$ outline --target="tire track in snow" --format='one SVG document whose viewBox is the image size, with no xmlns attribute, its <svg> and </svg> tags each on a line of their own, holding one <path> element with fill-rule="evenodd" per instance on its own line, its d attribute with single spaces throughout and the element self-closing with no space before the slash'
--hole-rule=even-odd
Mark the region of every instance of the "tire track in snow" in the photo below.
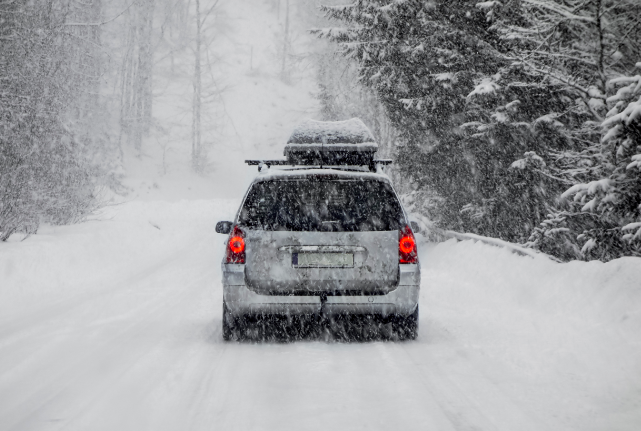
<svg viewBox="0 0 641 431">
<path fill-rule="evenodd" d="M 424 338 L 419 338 L 423 343 L 415 344 L 409 343 L 394 345 L 391 349 L 399 351 L 408 363 L 407 369 L 423 381 L 426 387 L 432 392 L 444 411 L 458 430 L 465 431 L 487 430 L 506 431 L 536 431 L 552 429 L 562 431 L 558 423 L 553 426 L 545 419 L 517 401 L 513 396 L 506 394 L 498 382 L 488 375 L 487 370 L 494 369 L 496 375 L 496 366 L 492 367 L 485 358 L 469 355 L 462 350 L 463 346 L 452 343 L 443 346 L 426 344 Z M 502 377 L 507 381 L 514 376 L 506 374 Z M 510 371 L 503 368 L 503 372 Z"/>
<path fill-rule="evenodd" d="M 82 352 L 80 357 L 67 358 L 69 346 L 73 348 L 75 340 L 67 339 L 65 344 L 51 343 L 55 350 L 45 357 L 48 361 L 62 358 L 66 362 L 54 375 L 45 364 L 33 368 L 39 370 L 45 379 L 38 379 L 37 388 L 22 396 L 22 401 L 16 401 L 16 390 L 12 390 L 12 399 L 0 404 L 5 407 L 0 414 L 0 419 L 5 422 L 9 413 L 14 419 L 8 421 L 20 424 L 20 417 L 25 417 L 28 423 L 33 415 L 44 409 L 57 398 L 80 384 L 86 387 L 88 381 L 96 380 L 100 383 L 101 379 L 94 370 L 82 365 L 99 363 L 104 360 L 105 352 L 113 350 L 113 346 L 119 346 L 132 339 L 132 335 L 151 325 L 150 321 L 161 320 L 163 315 L 167 315 L 167 309 L 173 309 L 178 303 L 190 300 L 194 294 L 188 289 L 168 289 L 163 296 L 154 295 L 151 301 L 144 303 L 133 311 L 139 317 L 133 321 L 124 319 L 114 328 L 98 326 L 99 344 L 90 343 L 91 350 Z M 129 283 L 127 288 L 117 289 L 117 295 L 110 297 L 111 303 L 121 303 L 120 296 L 126 297 L 128 293 L 135 292 L 134 286 L 146 280 L 153 269 L 148 269 L 136 275 L 136 284 Z M 136 360 L 148 353 L 132 350 L 128 352 L 120 351 L 122 355 L 110 363 L 122 368 L 122 364 L 131 364 L 131 360 Z M 204 274 L 190 284 L 196 286 L 205 278 L 211 279 L 211 274 Z M 27 404 L 35 399 L 39 400 L 37 409 L 30 408 Z M 176 261 L 175 256 L 182 256 L 182 251 L 178 251 L 165 261 Z M 105 331 L 116 330 L 117 333 L 107 338 L 103 337 Z M 178 301 L 169 301 L 177 292 L 179 296 Z M 193 264 L 193 269 L 197 271 L 203 265 Z M 103 380 L 102 385 L 107 386 L 113 383 Z M 69 318 L 67 325 L 73 325 L 73 318 Z M 132 356 L 132 352 L 137 354 L 122 361 L 128 354 Z M 10 376 L 15 373 L 3 373 L 3 376 Z M 122 328 L 121 322 L 125 322 L 126 328 Z M 79 305 L 75 304 L 73 308 L 77 309 Z M 20 376 L 13 376 L 16 381 Z M 3 386 L 10 382 L 3 381 Z M 55 389 L 58 385 L 63 387 Z M 188 269 L 191 265 L 185 265 Z M 84 301 L 85 304 L 92 301 Z"/>
<path fill-rule="evenodd" d="M 40 327 L 48 325 L 48 321 L 62 315 L 69 315 L 70 311 L 81 310 L 88 303 L 95 302 L 99 299 L 121 293 L 128 294 L 131 288 L 131 284 L 143 281 L 150 275 L 171 264 L 179 256 L 190 248 L 193 244 L 185 244 L 180 250 L 162 259 L 153 261 L 144 268 L 110 282 L 103 288 L 72 297 L 52 304 L 23 316 L 0 323 L 0 352 L 4 349 L 11 347 L 11 343 L 19 340 L 20 336 L 27 337 L 35 333 L 40 333 Z"/>
</svg>

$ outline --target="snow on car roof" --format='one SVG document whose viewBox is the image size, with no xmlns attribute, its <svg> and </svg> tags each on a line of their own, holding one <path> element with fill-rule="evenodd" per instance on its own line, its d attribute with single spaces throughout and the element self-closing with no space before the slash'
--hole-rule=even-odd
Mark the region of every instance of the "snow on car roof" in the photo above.
<svg viewBox="0 0 641 431">
<path fill-rule="evenodd" d="M 290 169 L 269 169 L 261 173 L 254 179 L 253 183 L 265 181 L 284 179 L 305 179 L 316 176 L 335 176 L 344 179 L 358 179 L 365 180 L 365 179 L 381 181 L 391 183 L 389 177 L 384 173 L 376 173 L 364 171 L 325 168 L 314 168 L 308 169 L 292 168 Z"/>
<path fill-rule="evenodd" d="M 295 128 L 287 143 L 292 144 L 352 144 L 375 143 L 375 140 L 369 128 L 358 118 L 341 121 L 326 121 L 306 120 Z"/>
</svg>

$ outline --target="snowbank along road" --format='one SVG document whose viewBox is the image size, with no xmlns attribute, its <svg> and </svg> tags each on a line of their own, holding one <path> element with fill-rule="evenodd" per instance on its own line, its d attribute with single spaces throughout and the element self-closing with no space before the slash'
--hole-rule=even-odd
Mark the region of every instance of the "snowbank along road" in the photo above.
<svg viewBox="0 0 641 431">
<path fill-rule="evenodd" d="M 110 209 L 101 216 L 103 220 L 70 227 L 46 228 L 26 242 L 10 242 L 0 247 L 0 430 L 314 430 L 318 429 L 491 430 L 641 430 L 641 266 L 638 259 L 621 259 L 605 264 L 596 262 L 563 264 L 513 255 L 506 250 L 467 241 L 420 245 L 423 276 L 419 338 L 413 342 L 339 342 L 326 338 L 287 343 L 223 343 L 221 336 L 221 300 L 220 267 L 224 237 L 214 233 L 215 221 L 229 218 L 238 206 L 237 201 L 134 202 Z"/>
</svg>

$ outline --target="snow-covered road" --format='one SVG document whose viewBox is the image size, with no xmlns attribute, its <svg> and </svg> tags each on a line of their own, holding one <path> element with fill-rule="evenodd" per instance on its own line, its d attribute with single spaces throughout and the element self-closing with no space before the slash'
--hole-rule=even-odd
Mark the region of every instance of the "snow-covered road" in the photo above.
<svg viewBox="0 0 641 431">
<path fill-rule="evenodd" d="M 424 271 L 421 301 L 421 331 L 417 341 L 400 343 L 379 341 L 355 343 L 313 340 L 290 343 L 224 343 L 221 338 L 221 306 L 220 263 L 223 237 L 213 233 L 214 222 L 233 213 L 234 201 L 185 201 L 174 203 L 129 203 L 102 221 L 46 231 L 24 243 L 10 243 L 0 248 L 0 421 L 0 430 L 356 430 L 637 430 L 641 424 L 641 351 L 638 340 L 640 291 L 638 261 L 624 259 L 606 265 L 581 263 L 565 265 L 513 255 L 504 250 L 472 243 L 423 244 L 420 257 Z"/>
</svg>

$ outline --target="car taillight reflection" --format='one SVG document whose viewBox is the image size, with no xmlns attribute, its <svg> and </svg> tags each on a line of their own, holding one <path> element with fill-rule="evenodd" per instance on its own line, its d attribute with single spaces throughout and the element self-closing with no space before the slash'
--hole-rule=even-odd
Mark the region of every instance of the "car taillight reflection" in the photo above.
<svg viewBox="0 0 641 431">
<path fill-rule="evenodd" d="M 238 226 L 234 226 L 227 244 L 226 252 L 226 256 L 225 263 L 232 264 L 245 264 L 245 234 Z"/>
<path fill-rule="evenodd" d="M 404 264 L 411 264 L 418 263 L 416 241 L 412 231 L 409 226 L 405 226 L 399 233 L 399 263 Z"/>
</svg>

